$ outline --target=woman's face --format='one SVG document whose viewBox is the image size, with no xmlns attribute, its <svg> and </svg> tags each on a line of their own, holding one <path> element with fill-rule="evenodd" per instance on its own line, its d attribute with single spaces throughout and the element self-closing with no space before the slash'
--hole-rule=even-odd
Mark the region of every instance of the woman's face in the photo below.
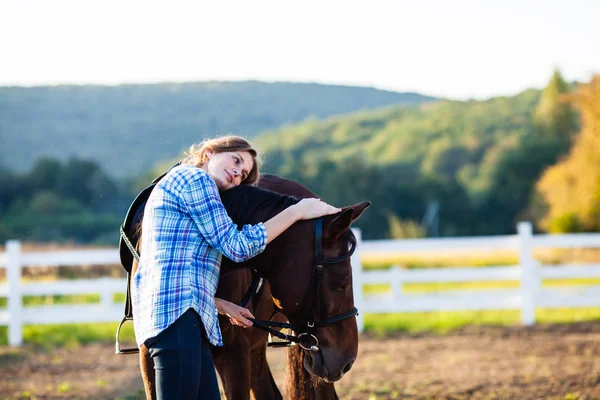
<svg viewBox="0 0 600 400">
<path fill-rule="evenodd" d="M 212 178 L 220 191 L 224 191 L 240 185 L 247 177 L 253 167 L 254 161 L 250 153 L 246 151 L 237 151 L 233 152 L 224 152 L 218 153 L 206 152 L 207 161 L 200 167 L 205 170 Z"/>
</svg>

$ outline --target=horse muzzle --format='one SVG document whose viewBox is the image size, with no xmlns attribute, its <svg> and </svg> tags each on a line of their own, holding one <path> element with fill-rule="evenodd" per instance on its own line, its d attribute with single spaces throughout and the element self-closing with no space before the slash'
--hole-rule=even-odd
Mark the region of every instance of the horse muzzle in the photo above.
<svg viewBox="0 0 600 400">
<path fill-rule="evenodd" d="M 304 351 L 303 365 L 306 370 L 313 375 L 321 378 L 327 382 L 332 383 L 339 380 L 350 370 L 356 359 L 355 354 L 351 357 L 341 357 L 336 354 L 336 352 L 325 346 L 321 346 L 318 351 Z"/>
</svg>

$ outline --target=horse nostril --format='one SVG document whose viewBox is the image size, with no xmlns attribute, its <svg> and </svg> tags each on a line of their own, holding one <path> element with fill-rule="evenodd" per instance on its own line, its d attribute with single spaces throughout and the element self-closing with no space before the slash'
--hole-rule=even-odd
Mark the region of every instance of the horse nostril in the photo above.
<svg viewBox="0 0 600 400">
<path fill-rule="evenodd" d="M 344 368 L 343 371 L 344 374 L 348 372 L 351 368 L 353 365 L 354 361 L 349 362 Z"/>
</svg>

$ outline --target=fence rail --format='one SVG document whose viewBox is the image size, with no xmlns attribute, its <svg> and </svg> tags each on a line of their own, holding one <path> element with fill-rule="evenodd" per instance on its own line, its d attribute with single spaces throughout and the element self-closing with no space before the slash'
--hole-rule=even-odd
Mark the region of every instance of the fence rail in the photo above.
<svg viewBox="0 0 600 400">
<path fill-rule="evenodd" d="M 7 269 L 7 282 L 0 285 L 0 297 L 7 297 L 8 308 L 0 309 L 0 325 L 8 325 L 8 343 L 12 346 L 20 346 L 23 342 L 23 324 L 47 324 L 109 322 L 119 321 L 123 316 L 124 305 L 113 302 L 114 294 L 124 292 L 126 288 L 126 279 L 115 279 L 107 278 L 76 280 L 60 280 L 49 282 L 21 282 L 22 267 L 101 265 L 120 264 L 118 249 L 32 252 L 22 253 L 19 241 L 7 241 L 5 253 L 0 253 L 0 266 Z M 96 304 L 79 304 L 23 307 L 22 296 L 65 295 L 76 295 L 78 294 L 100 294 L 100 302 Z"/>
<path fill-rule="evenodd" d="M 362 313 L 356 319 L 361 332 L 364 327 L 364 313 L 477 310 L 521 310 L 521 322 L 526 325 L 535 324 L 535 307 L 575 307 L 600 306 L 600 287 L 594 286 L 560 287 L 542 288 L 542 279 L 600 278 L 600 264 L 543 266 L 533 259 L 534 248 L 579 248 L 600 247 L 600 234 L 533 235 L 531 223 L 523 222 L 517 225 L 518 234 L 505 236 L 375 241 L 362 241 L 360 230 L 354 230 L 358 240 L 357 250 L 352 257 L 355 304 Z M 8 341 L 11 346 L 22 345 L 23 324 L 117 322 L 123 317 L 123 304 L 114 303 L 114 293 L 124 293 L 127 280 L 108 278 L 46 282 L 22 282 L 21 271 L 22 267 L 96 265 L 120 264 L 117 249 L 38 252 L 22 253 L 18 241 L 8 241 L 5 253 L 0 253 L 0 268 L 7 268 L 7 282 L 0 285 L 0 297 L 8 297 L 8 307 L 0 310 L 0 325 L 8 325 Z M 444 269 L 405 270 L 398 266 L 385 271 L 366 271 L 362 269 L 361 254 L 382 252 L 399 254 L 418 251 L 441 252 L 449 250 L 513 250 L 519 253 L 519 265 L 478 268 L 453 267 Z M 404 293 L 403 288 L 404 283 L 451 282 L 470 282 L 475 281 L 518 281 L 520 287 L 513 289 L 458 290 L 434 293 Z M 22 296 L 89 294 L 100 294 L 100 303 L 89 305 L 62 305 L 23 307 Z M 389 283 L 392 292 L 373 295 L 364 295 L 364 284 Z"/>
<path fill-rule="evenodd" d="M 531 223 L 522 222 L 517 225 L 517 234 L 504 236 L 398 240 L 388 241 L 365 241 L 360 243 L 359 252 L 372 254 L 380 252 L 400 254 L 404 252 L 425 251 L 432 253 L 453 250 L 491 251 L 512 250 L 518 253 L 520 265 L 476 268 L 451 267 L 443 269 L 433 269 L 405 270 L 397 266 L 385 271 L 363 271 L 359 256 L 353 261 L 355 288 L 355 302 L 361 311 L 371 313 L 415 312 L 422 311 L 499 310 L 520 310 L 522 324 L 527 325 L 535 324 L 535 307 L 547 308 L 600 306 L 600 288 L 596 286 L 562 286 L 542 288 L 542 279 L 600 278 L 600 264 L 543 266 L 534 259 L 533 253 L 535 248 L 600 248 L 600 234 L 533 235 Z M 438 293 L 416 294 L 403 293 L 402 287 L 404 283 L 451 282 L 471 282 L 475 281 L 518 281 L 519 287 L 515 289 L 455 290 Z M 362 289 L 364 284 L 390 284 L 391 293 L 364 296 Z M 364 321 L 360 315 L 358 322 L 360 331 L 364 328 Z"/>
</svg>

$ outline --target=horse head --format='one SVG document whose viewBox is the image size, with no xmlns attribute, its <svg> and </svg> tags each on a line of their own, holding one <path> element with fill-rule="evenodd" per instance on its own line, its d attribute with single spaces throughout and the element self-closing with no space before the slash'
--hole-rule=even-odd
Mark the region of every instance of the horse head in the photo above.
<svg viewBox="0 0 600 400">
<path fill-rule="evenodd" d="M 274 303 L 288 318 L 305 349 L 304 368 L 312 374 L 329 382 L 337 381 L 350 369 L 356 358 L 358 349 L 358 332 L 356 323 L 352 284 L 351 253 L 357 243 L 349 227 L 371 203 L 363 202 L 349 207 L 344 207 L 340 213 L 324 217 L 321 222 L 317 220 L 299 221 L 268 245 L 263 253 L 252 259 L 237 265 L 228 260 L 223 259 L 222 274 L 239 267 L 251 267 L 260 271 L 268 279 Z M 229 190 L 221 197 L 233 220 L 239 224 L 265 221 L 287 206 L 295 203 L 299 199 L 255 188 L 240 188 Z M 269 193 L 270 200 L 262 199 L 262 207 L 248 201 L 249 196 L 255 199 L 265 195 L 264 191 Z M 302 193 L 294 185 L 292 193 L 302 197 L 313 197 L 312 192 Z M 280 185 L 276 188 L 284 193 L 287 188 Z M 289 182 L 279 178 L 278 184 Z"/>
<path fill-rule="evenodd" d="M 358 349 L 358 333 L 355 315 L 352 281 L 351 255 L 356 245 L 356 240 L 350 229 L 351 225 L 371 203 L 363 202 L 352 206 L 343 208 L 341 213 L 323 218 L 321 235 L 319 239 L 315 220 L 298 223 L 286 235 L 288 239 L 279 251 L 281 261 L 277 267 L 270 270 L 268 276 L 274 301 L 297 329 L 298 334 L 306 333 L 303 337 L 306 343 L 303 365 L 308 372 L 329 382 L 337 381 L 351 368 L 356 358 Z M 307 350 L 313 345 L 317 347 L 318 351 Z"/>
</svg>

